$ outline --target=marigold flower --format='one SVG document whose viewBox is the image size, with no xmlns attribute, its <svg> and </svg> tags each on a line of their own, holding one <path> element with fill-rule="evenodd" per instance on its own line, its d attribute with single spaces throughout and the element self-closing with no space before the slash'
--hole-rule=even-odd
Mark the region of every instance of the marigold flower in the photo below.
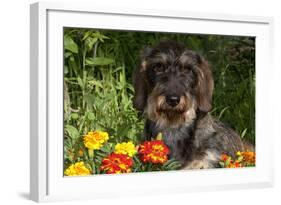
<svg viewBox="0 0 281 205">
<path fill-rule="evenodd" d="M 242 167 L 241 163 L 237 162 L 234 162 L 233 165 L 236 169 L 237 168 Z"/>
<path fill-rule="evenodd" d="M 131 142 L 122 142 L 124 143 L 119 143 L 115 145 L 115 150 L 114 152 L 118 154 L 126 154 L 131 157 L 136 154 L 137 151 L 135 145 Z"/>
<path fill-rule="evenodd" d="M 234 159 L 230 158 L 232 157 L 225 154 L 222 154 L 221 157 L 221 162 L 219 162 L 222 167 L 230 168 L 234 168 L 245 167 L 254 166 L 255 164 L 255 152 L 248 151 L 242 152 L 238 151 L 236 154 L 236 158 Z"/>
<path fill-rule="evenodd" d="M 255 152 L 247 151 L 243 152 L 241 152 L 242 157 L 243 155 L 243 160 L 248 163 L 250 164 L 254 164 L 255 162 Z"/>
<path fill-rule="evenodd" d="M 108 174 L 112 174 L 127 173 L 131 172 L 131 168 L 133 164 L 133 162 L 132 158 L 125 154 L 123 154 L 111 153 L 110 155 L 102 160 L 102 164 L 100 168 L 100 169 L 104 171 Z"/>
<path fill-rule="evenodd" d="M 144 162 L 151 162 L 157 164 L 162 164 L 167 161 L 168 157 L 169 151 L 168 147 L 160 140 L 156 140 L 152 141 L 146 141 L 142 144 L 139 147 L 138 151 L 140 155 L 140 159 Z"/>
<path fill-rule="evenodd" d="M 84 139 L 84 143 L 85 147 L 86 147 L 91 150 L 95 150 L 100 149 L 103 145 L 109 138 L 109 136 L 107 132 L 97 131 L 90 131 L 85 135 L 83 139 Z"/>
<path fill-rule="evenodd" d="M 225 161 L 230 157 L 226 154 L 222 154 L 221 156 L 221 160 L 224 161 Z"/>
<path fill-rule="evenodd" d="M 84 162 L 78 162 L 74 164 L 73 164 L 66 169 L 64 173 L 67 176 L 83 176 L 90 175 L 90 171 L 84 164 Z"/>
</svg>

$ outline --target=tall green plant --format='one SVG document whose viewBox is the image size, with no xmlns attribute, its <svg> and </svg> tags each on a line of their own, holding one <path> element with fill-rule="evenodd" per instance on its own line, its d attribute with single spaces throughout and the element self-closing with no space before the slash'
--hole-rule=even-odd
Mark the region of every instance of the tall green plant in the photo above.
<svg viewBox="0 0 281 205">
<path fill-rule="evenodd" d="M 110 38 L 98 31 L 90 30 L 86 30 L 66 29 L 64 35 L 65 60 L 64 62 L 65 66 L 64 71 L 65 75 L 64 80 L 64 88 L 65 98 L 64 102 L 65 112 L 64 118 L 65 124 L 65 155 L 66 163 L 72 163 L 76 160 L 78 156 L 74 156 L 78 149 L 83 149 L 81 137 L 90 130 L 106 130 L 110 134 L 112 142 L 120 142 L 126 140 L 137 142 L 143 127 L 143 123 L 133 108 L 132 104 L 133 90 L 132 85 L 127 82 L 125 66 L 124 63 L 120 64 L 115 62 L 112 51 L 106 49 L 102 49 L 102 44 L 106 44 L 106 40 Z"/>
</svg>

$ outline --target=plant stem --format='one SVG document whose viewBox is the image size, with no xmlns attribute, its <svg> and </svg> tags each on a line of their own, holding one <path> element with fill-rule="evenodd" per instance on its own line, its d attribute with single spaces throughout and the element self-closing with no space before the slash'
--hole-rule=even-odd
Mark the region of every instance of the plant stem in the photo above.
<svg viewBox="0 0 281 205">
<path fill-rule="evenodd" d="M 97 52 L 97 50 L 99 42 L 97 41 L 94 46 L 93 54 L 93 58 L 96 58 Z M 94 74 L 95 67 L 93 64 L 92 69 L 92 73 Z"/>
</svg>

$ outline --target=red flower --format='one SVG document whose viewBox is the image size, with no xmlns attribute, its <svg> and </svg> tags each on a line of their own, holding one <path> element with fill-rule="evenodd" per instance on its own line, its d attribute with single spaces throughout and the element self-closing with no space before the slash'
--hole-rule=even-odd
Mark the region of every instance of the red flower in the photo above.
<svg viewBox="0 0 281 205">
<path fill-rule="evenodd" d="M 133 160 L 129 156 L 124 154 L 120 154 L 112 153 L 107 157 L 102 160 L 102 164 L 100 168 L 100 169 L 104 171 L 108 174 L 123 173 L 127 173 L 131 172 L 131 168 L 133 164 Z"/>
<path fill-rule="evenodd" d="M 233 166 L 235 167 L 233 168 L 237 168 L 242 167 L 241 163 L 237 162 L 234 162 Z"/>
<path fill-rule="evenodd" d="M 229 157 L 227 154 L 222 154 L 221 156 L 221 160 L 225 162 Z"/>
<path fill-rule="evenodd" d="M 144 162 L 151 162 L 155 164 L 162 164 L 167 161 L 168 157 L 169 151 L 168 147 L 160 140 L 156 140 L 152 141 L 146 141 L 142 144 L 139 146 L 138 151 L 140 155 L 140 159 Z"/>
</svg>

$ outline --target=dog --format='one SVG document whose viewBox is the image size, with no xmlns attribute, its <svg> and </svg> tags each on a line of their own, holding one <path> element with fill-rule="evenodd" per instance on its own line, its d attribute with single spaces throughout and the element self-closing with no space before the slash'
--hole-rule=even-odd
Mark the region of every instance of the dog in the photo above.
<svg viewBox="0 0 281 205">
<path fill-rule="evenodd" d="M 202 56 L 191 50 L 186 48 L 184 44 L 174 41 L 167 40 L 161 42 L 153 48 L 145 48 L 142 53 L 139 66 L 133 71 L 133 84 L 135 92 L 133 102 L 135 109 L 139 111 L 146 119 L 143 136 L 142 140 L 152 140 L 158 133 L 162 133 L 163 140 L 170 150 L 169 157 L 176 159 L 182 164 L 182 169 L 203 169 L 219 167 L 219 163 L 222 154 L 227 154 L 235 158 L 237 151 L 253 150 L 255 148 L 249 142 L 243 141 L 237 133 L 210 115 L 212 107 L 212 98 L 214 83 L 212 73 L 209 64 Z"/>
</svg>

